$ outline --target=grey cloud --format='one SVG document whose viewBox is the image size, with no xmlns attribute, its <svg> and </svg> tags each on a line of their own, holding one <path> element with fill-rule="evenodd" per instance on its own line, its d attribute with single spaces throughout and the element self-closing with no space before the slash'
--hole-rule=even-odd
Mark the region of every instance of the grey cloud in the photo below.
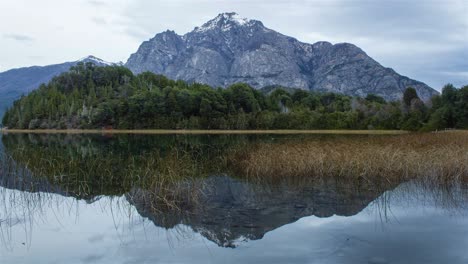
<svg viewBox="0 0 468 264">
<path fill-rule="evenodd" d="M 98 7 L 104 6 L 108 4 L 107 3 L 103 1 L 95 0 L 88 0 L 88 3 L 93 6 Z"/>
<path fill-rule="evenodd" d="M 101 261 L 104 257 L 104 255 L 89 255 L 81 259 L 82 263 L 100 263 L 100 259 Z"/>
<path fill-rule="evenodd" d="M 100 25 L 106 25 L 107 23 L 106 19 L 99 17 L 93 17 L 92 20 L 95 24 Z"/>
<path fill-rule="evenodd" d="M 36 55 L 31 55 L 27 57 L 33 60 L 38 60 L 46 58 L 44 56 Z"/>
<path fill-rule="evenodd" d="M 103 234 L 98 234 L 93 236 L 92 236 L 88 238 L 88 242 L 93 243 L 95 243 L 103 241 L 105 237 Z"/>
<path fill-rule="evenodd" d="M 151 35 L 153 34 L 144 31 L 140 29 L 131 28 L 127 28 L 123 30 L 123 33 L 126 34 L 131 37 L 138 40 L 145 40 L 153 36 Z"/>
<path fill-rule="evenodd" d="M 18 34 L 3 34 L 4 38 L 5 38 L 17 41 L 25 42 L 29 42 L 34 41 L 34 38 L 31 37 L 26 35 Z"/>
</svg>

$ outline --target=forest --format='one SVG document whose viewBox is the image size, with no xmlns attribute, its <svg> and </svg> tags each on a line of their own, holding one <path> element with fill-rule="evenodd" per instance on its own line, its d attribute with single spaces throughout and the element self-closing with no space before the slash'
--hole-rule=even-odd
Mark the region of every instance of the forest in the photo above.
<svg viewBox="0 0 468 264">
<path fill-rule="evenodd" d="M 418 96 L 415 89 L 408 86 L 401 101 L 388 102 L 378 96 L 371 94 L 364 98 L 354 97 L 338 94 L 282 88 L 281 87 L 256 90 L 245 84 L 234 84 L 226 88 L 214 88 L 202 84 L 171 80 L 163 76 L 147 72 L 135 76 L 128 68 L 120 66 L 98 67 L 91 63 L 80 63 L 29 94 L 15 101 L 12 107 L 6 111 L 2 122 L 5 127 L 20 129 L 88 129 L 93 128 L 116 129 L 359 129 L 397 129 L 415 131 L 429 131 L 448 128 L 468 129 L 468 85 L 458 89 L 448 83 L 439 95 L 434 97 L 428 102 L 423 102 Z"/>
</svg>

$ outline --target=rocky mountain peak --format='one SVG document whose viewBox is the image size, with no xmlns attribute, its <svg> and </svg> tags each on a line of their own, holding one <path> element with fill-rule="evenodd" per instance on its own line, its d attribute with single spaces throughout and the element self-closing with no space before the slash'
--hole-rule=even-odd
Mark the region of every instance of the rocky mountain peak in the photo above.
<svg viewBox="0 0 468 264">
<path fill-rule="evenodd" d="M 152 39 L 143 43 L 136 53 L 132 54 L 125 65 L 135 73 L 149 71 L 175 79 L 207 84 L 216 87 L 226 87 L 235 83 L 246 83 L 257 89 L 269 86 L 279 86 L 326 92 L 332 92 L 364 97 L 368 94 L 376 94 L 388 100 L 398 100 L 402 98 L 403 92 L 409 85 L 415 88 L 422 99 L 428 100 L 438 92 L 425 84 L 400 75 L 394 71 L 379 64 L 358 47 L 349 43 L 332 44 L 324 41 L 313 44 L 304 43 L 265 27 L 260 21 L 245 18 L 233 13 L 222 13 L 182 37 L 171 30 L 158 34 Z"/>
<path fill-rule="evenodd" d="M 194 32 L 199 32 L 201 33 L 214 30 L 228 31 L 233 28 L 240 27 L 245 27 L 253 25 L 258 23 L 260 21 L 253 20 L 246 18 L 242 17 L 238 14 L 234 12 L 230 12 L 228 13 L 222 13 L 217 16 L 213 19 L 207 22 L 200 27 L 195 28 Z"/>
</svg>

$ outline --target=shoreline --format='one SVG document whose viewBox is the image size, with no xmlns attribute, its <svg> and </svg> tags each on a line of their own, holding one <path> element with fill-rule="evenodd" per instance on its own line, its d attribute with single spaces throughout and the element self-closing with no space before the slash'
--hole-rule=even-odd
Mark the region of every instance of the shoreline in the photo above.
<svg viewBox="0 0 468 264">
<path fill-rule="evenodd" d="M 411 132 L 400 130 L 183 130 L 159 129 L 137 130 L 126 130 L 114 129 L 110 130 L 98 129 L 41 129 L 37 130 L 19 129 L 0 129 L 0 134 L 131 134 L 154 135 L 181 134 L 211 134 L 215 135 L 220 134 L 277 134 L 331 134 L 380 135 L 393 135 L 406 134 Z"/>
</svg>

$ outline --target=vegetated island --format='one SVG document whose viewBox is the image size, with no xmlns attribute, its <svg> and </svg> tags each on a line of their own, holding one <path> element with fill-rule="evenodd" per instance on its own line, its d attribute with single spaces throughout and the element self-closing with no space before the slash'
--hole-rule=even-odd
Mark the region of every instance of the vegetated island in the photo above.
<svg viewBox="0 0 468 264">
<path fill-rule="evenodd" d="M 80 63 L 29 94 L 20 98 L 4 115 L 3 124 L 10 131 L 41 130 L 45 131 L 84 129 L 84 131 L 121 130 L 172 129 L 181 130 L 372 130 L 394 130 L 427 131 L 448 128 L 468 129 L 468 86 L 458 89 L 449 84 L 444 87 L 441 95 L 433 97 L 430 102 L 423 102 L 412 87 L 407 88 L 401 101 L 387 102 L 383 98 L 370 94 L 363 98 L 346 96 L 341 94 L 276 87 L 267 87 L 261 90 L 256 90 L 245 84 L 235 84 L 225 89 L 212 87 L 201 84 L 170 80 L 163 76 L 147 72 L 135 76 L 128 68 L 120 66 L 99 67 L 91 63 Z"/>
</svg>

